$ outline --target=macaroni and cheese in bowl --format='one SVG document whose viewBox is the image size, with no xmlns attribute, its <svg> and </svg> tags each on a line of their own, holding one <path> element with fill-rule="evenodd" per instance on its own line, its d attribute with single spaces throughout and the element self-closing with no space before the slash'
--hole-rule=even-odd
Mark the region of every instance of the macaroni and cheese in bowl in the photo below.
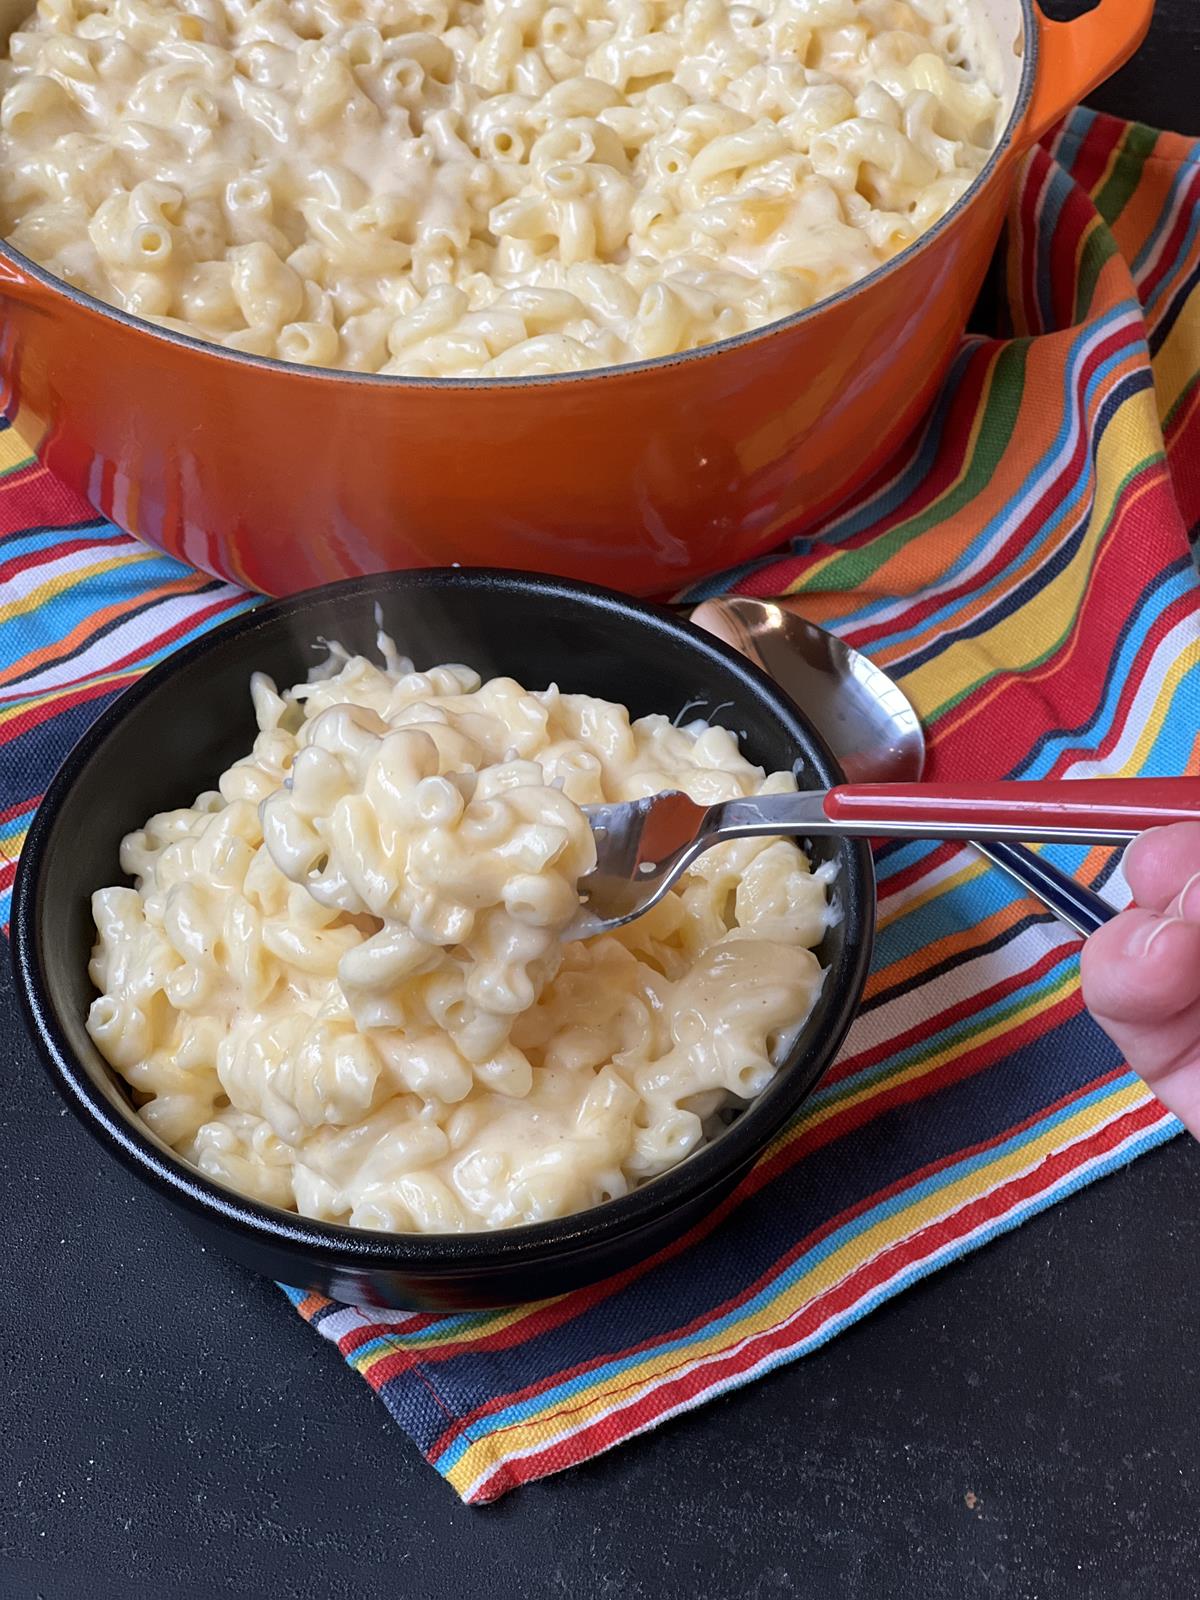
<svg viewBox="0 0 1200 1600">
<path fill-rule="evenodd" d="M 832 1058 L 858 1001 L 869 953 L 872 895 L 870 856 L 860 843 L 746 841 L 711 858 L 663 914 L 601 939 L 563 947 L 559 939 L 593 846 L 579 805 L 679 785 L 702 797 L 834 778 L 829 758 L 801 717 L 751 666 L 673 617 L 596 590 L 509 574 L 446 571 L 339 585 L 235 619 L 148 676 L 90 729 L 47 795 L 22 862 L 14 923 L 21 984 L 52 1075 L 95 1133 L 234 1256 L 287 1281 L 351 1298 L 414 1306 L 497 1304 L 554 1293 L 641 1259 L 705 1216 L 773 1137 Z M 376 611 L 425 672 L 376 652 Z M 479 676 L 437 663 L 469 656 Z"/>
</svg>

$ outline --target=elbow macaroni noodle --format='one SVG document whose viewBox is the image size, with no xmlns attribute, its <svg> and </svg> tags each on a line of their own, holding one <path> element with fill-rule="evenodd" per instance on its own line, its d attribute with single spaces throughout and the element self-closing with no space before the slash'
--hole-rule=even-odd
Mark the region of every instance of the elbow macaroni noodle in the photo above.
<svg viewBox="0 0 1200 1600">
<path fill-rule="evenodd" d="M 578 909 L 577 881 L 595 862 L 584 805 L 681 788 L 703 803 L 795 787 L 791 775 L 762 776 L 722 727 L 676 727 L 663 715 L 631 721 L 625 707 L 446 666 L 416 673 L 383 638 L 385 667 L 336 651 L 325 674 L 282 694 L 261 674 L 251 684 L 259 731 L 253 750 L 190 807 L 158 815 L 123 841 L 120 863 L 136 884 L 96 892 L 90 1036 L 132 1090 L 146 1125 L 210 1177 L 261 1201 L 330 1221 L 401 1232 L 498 1228 L 563 1216 L 625 1193 L 690 1154 L 770 1082 L 819 992 L 828 877 L 787 840 L 741 839 L 710 850 L 650 914 L 610 935 L 564 944 L 559 935 Z"/>
<path fill-rule="evenodd" d="M 670 355 L 748 331 L 808 307 L 884 263 L 945 214 L 978 174 L 997 136 L 1002 101 L 993 40 L 967 0 L 390 0 L 40 0 L 0 63 L 0 229 L 16 247 L 66 281 L 154 323 L 254 354 L 307 364 L 413 376 L 520 376 L 568 371 Z"/>
</svg>

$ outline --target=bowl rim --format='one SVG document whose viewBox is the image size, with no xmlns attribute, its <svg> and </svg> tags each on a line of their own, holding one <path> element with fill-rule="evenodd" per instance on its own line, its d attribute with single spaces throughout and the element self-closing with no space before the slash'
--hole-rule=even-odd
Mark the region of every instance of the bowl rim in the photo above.
<svg viewBox="0 0 1200 1600">
<path fill-rule="evenodd" d="M 387 589 L 493 590 L 575 601 L 653 629 L 664 639 L 732 670 L 796 735 L 798 748 L 829 782 L 841 777 L 837 762 L 800 708 L 759 668 L 724 644 L 663 607 L 590 584 L 512 569 L 453 567 L 403 570 L 344 580 L 264 603 L 226 620 L 142 675 L 91 723 L 60 764 L 35 814 L 19 859 L 13 891 L 12 950 L 18 995 L 35 1045 L 53 1083 L 92 1134 L 142 1179 L 177 1203 L 262 1245 L 303 1250 L 329 1261 L 383 1270 L 505 1272 L 518 1265 L 547 1261 L 651 1226 L 662 1217 L 739 1175 L 760 1156 L 828 1069 L 858 1009 L 869 963 L 875 924 L 875 881 L 872 857 L 866 840 L 847 840 L 844 917 L 850 925 L 841 960 L 842 979 L 819 1037 L 799 1060 L 791 1060 L 720 1137 L 628 1194 L 564 1217 L 504 1229 L 404 1234 L 324 1222 L 251 1199 L 207 1177 L 145 1129 L 131 1106 L 122 1114 L 93 1080 L 58 1019 L 43 964 L 39 914 L 45 865 L 63 803 L 112 733 L 136 708 L 163 688 L 180 668 L 220 651 L 227 642 L 294 619 L 328 599 L 376 592 L 385 603 Z"/>
<path fill-rule="evenodd" d="M 313 366 L 231 349 L 188 333 L 162 327 L 66 282 L 0 237 L 0 257 L 54 295 L 126 328 L 214 360 L 320 381 L 430 392 L 494 391 L 608 381 L 700 361 L 789 332 L 832 308 L 843 304 L 905 266 L 933 244 L 980 194 L 1012 150 L 1032 97 L 1037 72 L 1040 34 L 1034 13 L 1034 0 L 1017 0 L 1022 18 L 1023 54 L 1021 74 L 1009 115 L 984 165 L 948 211 L 902 250 L 857 281 L 799 311 L 744 332 L 685 351 L 643 360 L 586 368 L 579 371 L 504 377 L 456 376 L 422 377 Z"/>
</svg>

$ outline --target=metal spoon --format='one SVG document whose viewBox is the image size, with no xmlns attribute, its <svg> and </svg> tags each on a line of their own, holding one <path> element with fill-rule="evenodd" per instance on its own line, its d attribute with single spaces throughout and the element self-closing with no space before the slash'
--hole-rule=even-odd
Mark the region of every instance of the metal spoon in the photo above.
<svg viewBox="0 0 1200 1600">
<path fill-rule="evenodd" d="M 882 670 L 837 637 L 801 616 L 792 597 L 764 600 L 745 597 L 727 597 L 679 608 L 691 621 L 751 659 L 771 676 L 808 715 L 842 766 L 849 782 L 916 782 L 922 777 L 926 756 L 925 738 L 918 715 L 898 685 Z M 1117 913 L 1100 896 L 1022 844 L 1004 841 L 985 845 L 973 840 L 974 848 L 1004 870 L 1068 926 L 1085 938 Z"/>
</svg>

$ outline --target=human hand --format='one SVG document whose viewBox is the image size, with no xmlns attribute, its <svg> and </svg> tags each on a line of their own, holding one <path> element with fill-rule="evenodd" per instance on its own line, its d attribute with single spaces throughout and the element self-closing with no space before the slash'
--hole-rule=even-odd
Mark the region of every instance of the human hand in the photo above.
<svg viewBox="0 0 1200 1600">
<path fill-rule="evenodd" d="M 1123 865 L 1135 904 L 1091 936 L 1084 946 L 1081 962 L 1084 1001 L 1095 1019 L 1123 1052 L 1128 1063 L 1193 1134 L 1200 1137 L 1200 822 L 1189 822 L 1148 830 L 1129 845 Z"/>
</svg>

